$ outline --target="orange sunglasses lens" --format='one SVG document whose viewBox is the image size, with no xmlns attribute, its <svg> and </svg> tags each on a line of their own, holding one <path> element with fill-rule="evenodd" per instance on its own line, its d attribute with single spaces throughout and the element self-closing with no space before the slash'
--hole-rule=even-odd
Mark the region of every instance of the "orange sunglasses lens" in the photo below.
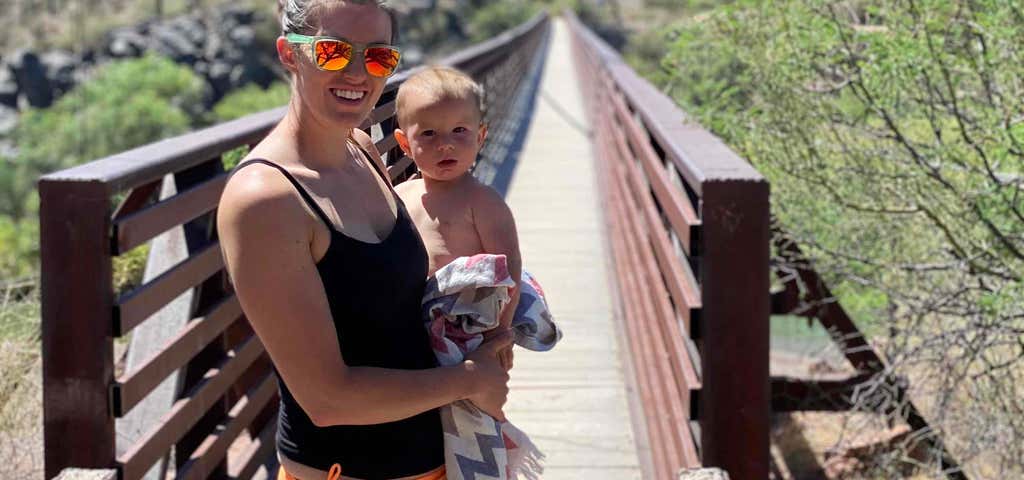
<svg viewBox="0 0 1024 480">
<path fill-rule="evenodd" d="M 365 50 L 366 69 L 369 74 L 378 77 L 387 77 L 394 73 L 399 63 L 400 57 L 400 53 L 395 49 L 384 47 L 370 47 Z"/>
<path fill-rule="evenodd" d="M 335 71 L 343 69 L 348 63 L 352 55 L 352 46 L 344 42 L 333 40 L 322 40 L 317 42 L 315 46 L 316 60 L 318 66 L 326 70 Z"/>
</svg>

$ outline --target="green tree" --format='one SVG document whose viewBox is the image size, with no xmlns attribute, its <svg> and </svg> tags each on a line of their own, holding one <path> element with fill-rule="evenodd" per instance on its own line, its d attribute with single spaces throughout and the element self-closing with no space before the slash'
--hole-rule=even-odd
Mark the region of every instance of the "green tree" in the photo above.
<svg viewBox="0 0 1024 480">
<path fill-rule="evenodd" d="M 743 2 L 683 21 L 663 35 L 671 40 L 652 77 L 692 114 L 753 163 L 772 182 L 772 212 L 803 245 L 861 323 L 873 322 L 889 334 L 885 342 L 891 366 L 919 378 L 918 391 L 927 391 L 933 424 L 953 435 L 956 457 L 971 464 L 977 478 L 1012 477 L 1024 470 L 1024 396 L 1017 386 L 1024 377 L 1024 186 L 1024 89 L 1019 77 L 1024 67 L 1024 12 L 1017 3 L 1000 1 L 948 2 L 939 0 L 830 2 L 797 0 L 788 2 Z"/>
<path fill-rule="evenodd" d="M 39 175 L 83 163 L 187 131 L 199 115 L 189 113 L 202 104 L 205 83 L 188 69 L 162 57 L 147 56 L 142 58 L 113 63 L 101 68 L 95 76 L 59 99 L 50 109 L 30 109 L 24 113 L 14 135 L 20 154 L 13 160 L 14 172 L 0 178 L 7 192 L 24 193 L 26 186 L 34 190 L 34 181 Z M 4 214 L 19 218 L 31 212 L 25 209 L 26 200 L 3 199 Z"/>
</svg>

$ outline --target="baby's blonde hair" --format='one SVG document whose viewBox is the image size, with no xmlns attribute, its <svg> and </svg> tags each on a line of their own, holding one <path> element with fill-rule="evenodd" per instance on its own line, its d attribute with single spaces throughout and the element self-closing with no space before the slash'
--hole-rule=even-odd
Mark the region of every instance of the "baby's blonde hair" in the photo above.
<svg viewBox="0 0 1024 480">
<path fill-rule="evenodd" d="M 484 108 L 483 100 L 484 94 L 482 87 L 467 74 L 457 69 L 444 66 L 430 66 L 416 73 L 403 82 L 398 91 L 396 101 L 397 118 L 400 126 L 406 125 L 408 113 L 407 103 L 411 95 L 427 95 L 431 101 L 439 101 L 453 99 L 470 100 L 482 117 Z"/>
</svg>

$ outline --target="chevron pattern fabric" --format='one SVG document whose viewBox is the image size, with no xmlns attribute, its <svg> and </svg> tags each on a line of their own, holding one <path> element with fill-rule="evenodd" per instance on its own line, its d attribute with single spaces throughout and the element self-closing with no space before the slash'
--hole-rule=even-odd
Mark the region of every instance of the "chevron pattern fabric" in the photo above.
<svg viewBox="0 0 1024 480">
<path fill-rule="evenodd" d="M 505 255 L 480 254 L 470 257 L 460 257 L 438 270 L 428 283 L 423 302 L 424 321 L 430 335 L 431 346 L 441 365 L 452 365 L 463 361 L 465 355 L 478 347 L 483 341 L 483 333 L 497 327 L 499 313 L 510 298 L 508 290 L 516 284 L 509 276 Z M 526 478 L 538 479 L 543 470 L 541 463 L 543 456 L 524 433 L 510 423 L 497 421 L 467 401 L 460 401 L 441 408 L 448 480 L 477 480 Z M 520 301 L 512 322 L 516 344 L 535 351 L 549 351 L 561 339 L 562 333 L 554 323 L 541 287 L 532 276 L 524 272 L 520 287 Z"/>
</svg>

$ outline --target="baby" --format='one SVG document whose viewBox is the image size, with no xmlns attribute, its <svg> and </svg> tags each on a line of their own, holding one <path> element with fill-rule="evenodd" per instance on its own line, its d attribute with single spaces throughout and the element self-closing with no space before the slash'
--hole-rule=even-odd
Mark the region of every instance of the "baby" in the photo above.
<svg viewBox="0 0 1024 480">
<path fill-rule="evenodd" d="M 424 242 L 429 258 L 429 275 L 460 257 L 470 257 L 479 253 L 504 254 L 507 258 L 508 272 L 517 285 L 510 292 L 511 299 L 500 315 L 498 331 L 509 328 L 519 299 L 521 272 L 521 261 L 515 224 L 511 211 L 499 194 L 491 188 L 478 182 L 469 172 L 487 135 L 487 128 L 482 119 L 482 88 L 466 74 L 448 67 L 430 67 L 412 76 L 403 83 L 397 95 L 397 118 L 400 128 L 394 131 L 399 147 L 417 164 L 421 178 L 406 181 L 396 187 Z M 506 369 L 511 368 L 511 346 L 499 355 Z"/>
</svg>

